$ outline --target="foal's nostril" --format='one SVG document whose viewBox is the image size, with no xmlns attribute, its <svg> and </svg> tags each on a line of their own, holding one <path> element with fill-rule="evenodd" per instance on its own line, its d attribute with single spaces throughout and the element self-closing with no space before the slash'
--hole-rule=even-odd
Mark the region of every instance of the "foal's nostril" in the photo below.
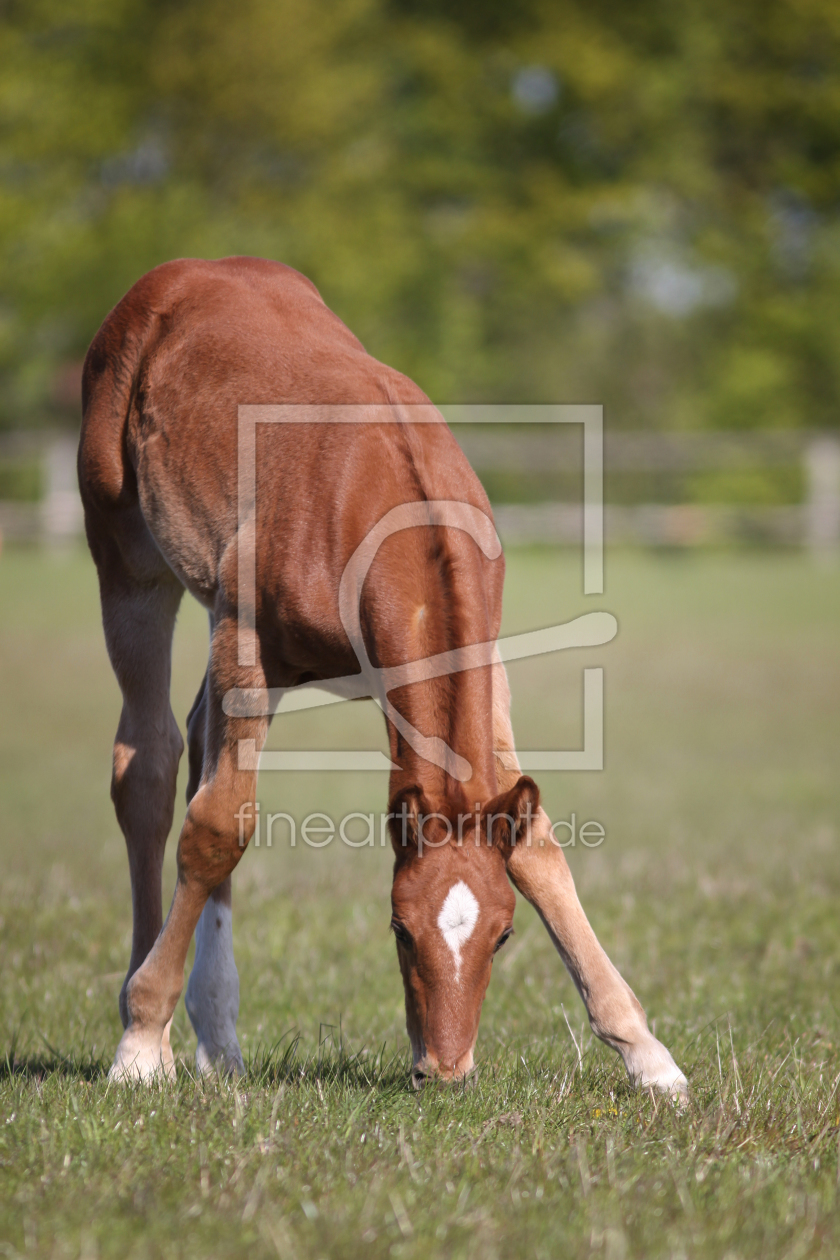
<svg viewBox="0 0 840 1260">
<path fill-rule="evenodd" d="M 477 1069 L 473 1067 L 466 1072 L 462 1074 L 444 1072 L 426 1071 L 416 1068 L 412 1072 L 411 1078 L 413 1087 L 417 1090 L 422 1089 L 434 1081 L 440 1083 L 456 1085 L 466 1089 L 471 1089 L 477 1082 Z"/>
</svg>

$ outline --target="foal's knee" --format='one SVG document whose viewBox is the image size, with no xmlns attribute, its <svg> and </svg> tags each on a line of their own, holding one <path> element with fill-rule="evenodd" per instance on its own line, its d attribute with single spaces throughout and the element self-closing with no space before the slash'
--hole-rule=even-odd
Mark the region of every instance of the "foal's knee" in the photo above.
<svg viewBox="0 0 840 1260">
<path fill-rule="evenodd" d="M 217 887 L 229 876 L 239 861 L 255 830 L 255 810 L 250 800 L 243 802 L 238 795 L 234 798 L 213 790 L 213 784 L 204 784 L 190 801 L 178 848 L 179 877 L 204 887 L 208 893 Z"/>
</svg>

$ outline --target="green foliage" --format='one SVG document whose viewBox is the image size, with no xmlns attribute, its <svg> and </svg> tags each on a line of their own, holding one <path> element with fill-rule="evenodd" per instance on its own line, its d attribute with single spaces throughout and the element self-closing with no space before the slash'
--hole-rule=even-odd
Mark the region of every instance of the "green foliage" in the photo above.
<svg viewBox="0 0 840 1260">
<path fill-rule="evenodd" d="M 835 425 L 840 411 L 840 228 L 836 212 L 840 190 L 840 10 L 829 0 L 704 0 L 688 9 L 654 0 L 619 8 L 605 0 L 449 5 L 400 0 L 185 0 L 173 5 L 151 0 L 9 0 L 0 19 L 0 423 L 17 426 L 68 413 L 68 399 L 53 387 L 58 365 L 79 359 L 106 311 L 144 270 L 172 256 L 254 253 L 276 257 L 304 270 L 375 354 L 409 373 L 438 401 L 605 401 L 613 424 L 639 426 Z"/>
<path fill-rule="evenodd" d="M 42 496 L 42 469 L 36 460 L 22 460 L 0 459 L 0 500 L 30 502 L 35 502 Z"/>
</svg>

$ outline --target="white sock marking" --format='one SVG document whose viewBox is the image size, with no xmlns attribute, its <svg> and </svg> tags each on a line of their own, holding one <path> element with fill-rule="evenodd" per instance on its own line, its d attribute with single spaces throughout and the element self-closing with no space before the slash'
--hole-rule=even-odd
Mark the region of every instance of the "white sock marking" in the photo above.
<svg viewBox="0 0 840 1260">
<path fill-rule="evenodd" d="M 450 888 L 437 919 L 437 924 L 455 961 L 455 980 L 459 980 L 461 961 L 461 951 L 473 932 L 479 913 L 479 905 L 471 889 L 463 881 L 459 881 Z"/>
</svg>

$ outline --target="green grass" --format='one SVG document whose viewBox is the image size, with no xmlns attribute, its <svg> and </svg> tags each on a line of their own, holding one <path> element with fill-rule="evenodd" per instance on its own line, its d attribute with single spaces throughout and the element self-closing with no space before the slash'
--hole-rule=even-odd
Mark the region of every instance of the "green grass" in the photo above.
<svg viewBox="0 0 840 1260">
<path fill-rule="evenodd" d="M 603 942 L 690 1079 L 693 1099 L 685 1112 L 629 1090 L 619 1061 L 588 1034 L 581 1005 L 532 909 L 519 902 L 515 938 L 497 960 L 478 1039 L 479 1084 L 473 1089 L 410 1090 L 400 977 L 388 933 L 390 857 L 380 849 L 290 847 L 283 839 L 247 853 L 234 879 L 235 939 L 242 989 L 240 1032 L 249 1072 L 238 1083 L 194 1081 L 190 1069 L 194 1040 L 181 1004 L 173 1024 L 179 1083 L 159 1090 L 110 1087 L 104 1075 L 120 1033 L 116 999 L 128 955 L 130 913 L 125 852 L 108 797 L 111 745 L 120 703 L 102 644 L 94 575 L 87 558 L 6 551 L 0 558 L 0 1034 L 6 1058 L 0 1081 L 0 1253 L 10 1256 L 400 1256 L 809 1257 L 840 1252 L 838 939 L 840 748 L 840 574 L 795 556 L 733 554 L 662 557 L 620 552 L 608 558 L 606 595 L 583 599 L 577 558 L 544 550 L 510 555 L 505 629 L 516 633 L 598 606 L 616 613 L 621 633 L 609 646 L 518 663 L 510 669 L 520 747 L 580 746 L 582 666 L 605 666 L 607 722 L 604 774 L 538 775 L 552 818 L 598 819 L 607 831 L 602 848 L 567 850 L 585 906 Z M 268 774 L 259 788 L 263 812 L 378 810 L 385 804 L 385 776 Z M 278 719 L 269 740 L 273 747 L 385 747 L 380 717 L 369 703 Z M 201 611 L 185 603 L 176 638 L 174 709 L 183 721 L 204 669 L 206 632 Z M 165 876 L 168 899 L 175 872 L 170 852 Z"/>
</svg>

